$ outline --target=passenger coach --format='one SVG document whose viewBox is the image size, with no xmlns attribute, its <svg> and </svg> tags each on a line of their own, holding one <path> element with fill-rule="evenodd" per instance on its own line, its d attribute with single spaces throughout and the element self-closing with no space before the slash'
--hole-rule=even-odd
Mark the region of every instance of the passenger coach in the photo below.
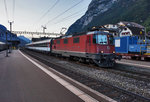
<svg viewBox="0 0 150 102">
<path fill-rule="evenodd" d="M 51 50 L 50 43 L 52 39 L 46 39 L 48 40 L 34 42 L 27 44 L 26 47 L 27 48 L 31 50 L 33 50 L 41 52 L 45 52 L 49 53 Z"/>
</svg>

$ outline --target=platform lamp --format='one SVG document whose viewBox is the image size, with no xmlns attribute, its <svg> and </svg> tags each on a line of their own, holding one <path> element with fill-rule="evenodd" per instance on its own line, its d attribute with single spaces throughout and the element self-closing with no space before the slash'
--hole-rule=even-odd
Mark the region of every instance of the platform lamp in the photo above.
<svg viewBox="0 0 150 102">
<path fill-rule="evenodd" d="M 11 44 L 10 45 L 10 49 L 9 50 L 11 51 L 9 51 L 11 54 L 12 46 L 12 24 L 15 22 L 13 21 L 8 21 L 8 22 L 10 25 L 10 40 Z"/>
</svg>

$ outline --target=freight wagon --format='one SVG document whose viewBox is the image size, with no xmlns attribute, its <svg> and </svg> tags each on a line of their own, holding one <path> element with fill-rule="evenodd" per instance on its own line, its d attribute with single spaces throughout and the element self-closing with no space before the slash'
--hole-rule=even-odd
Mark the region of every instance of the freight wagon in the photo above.
<svg viewBox="0 0 150 102">
<path fill-rule="evenodd" d="M 117 54 L 117 55 L 121 55 L 123 57 L 121 58 L 134 59 L 138 59 L 145 60 L 146 58 L 150 58 L 150 55 L 148 53 L 150 52 L 150 48 L 146 42 L 146 41 L 139 40 L 138 36 L 125 36 L 123 37 L 117 37 L 113 38 L 115 39 L 115 50 Z"/>
</svg>

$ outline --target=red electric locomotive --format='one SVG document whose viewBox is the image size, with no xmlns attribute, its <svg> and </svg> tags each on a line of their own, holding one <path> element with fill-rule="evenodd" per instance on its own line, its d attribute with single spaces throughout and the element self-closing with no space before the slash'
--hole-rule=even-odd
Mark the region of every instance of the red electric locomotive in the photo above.
<svg viewBox="0 0 150 102">
<path fill-rule="evenodd" d="M 97 64 L 98 66 L 103 67 L 113 67 L 115 62 L 115 59 L 120 59 L 115 53 L 115 48 L 113 44 L 113 38 L 112 34 L 104 32 L 98 31 L 90 31 L 92 32 L 83 33 L 72 35 L 63 36 L 58 38 L 53 39 L 51 54 L 52 53 L 62 56 L 68 57 L 81 61 L 86 61 Z"/>
</svg>

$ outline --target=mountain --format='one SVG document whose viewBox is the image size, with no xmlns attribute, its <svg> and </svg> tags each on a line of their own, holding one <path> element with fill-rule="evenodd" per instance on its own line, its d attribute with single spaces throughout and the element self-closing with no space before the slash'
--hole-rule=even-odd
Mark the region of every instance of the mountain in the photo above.
<svg viewBox="0 0 150 102">
<path fill-rule="evenodd" d="M 67 34 L 71 34 L 77 32 L 82 32 L 87 31 L 87 29 L 92 27 L 94 26 L 98 26 L 106 24 L 115 24 L 121 21 L 126 21 L 135 22 L 147 27 L 147 30 L 150 30 L 150 0 L 92 0 L 89 6 L 87 11 L 86 11 L 85 15 L 84 15 L 73 24 L 71 25 L 66 33 Z"/>
</svg>

